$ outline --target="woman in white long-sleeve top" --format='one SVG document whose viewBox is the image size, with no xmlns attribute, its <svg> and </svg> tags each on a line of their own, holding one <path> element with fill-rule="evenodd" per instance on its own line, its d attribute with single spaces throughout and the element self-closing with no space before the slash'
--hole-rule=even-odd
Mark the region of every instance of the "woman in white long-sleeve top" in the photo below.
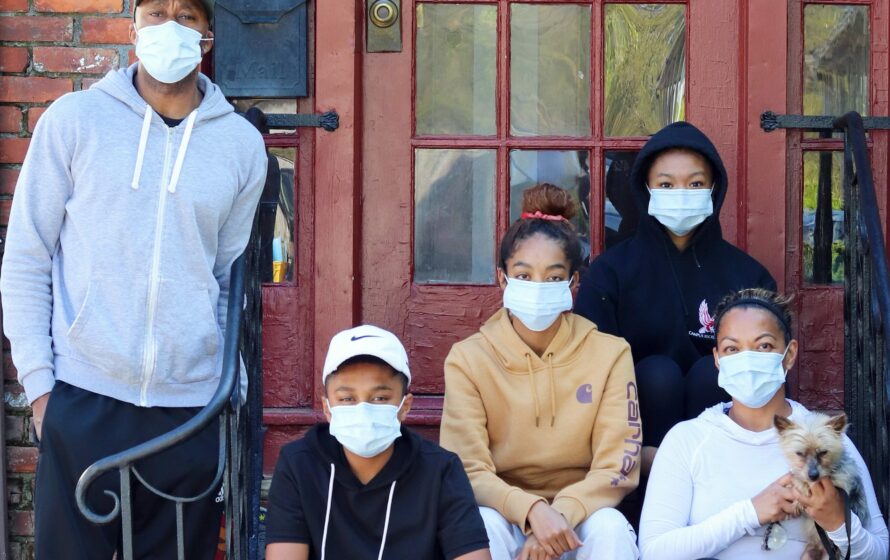
<svg viewBox="0 0 890 560">
<path fill-rule="evenodd" d="M 798 421 L 811 413 L 803 406 L 784 397 L 785 373 L 793 366 L 799 345 L 791 336 L 791 318 L 786 299 L 764 289 L 748 289 L 726 297 L 717 310 L 715 360 L 720 371 L 718 382 L 732 397 L 732 401 L 709 408 L 696 418 L 676 425 L 665 437 L 651 471 L 640 524 L 640 547 L 643 560 L 687 559 L 710 557 L 725 559 L 799 559 L 808 544 L 802 519 L 794 515 L 797 499 L 845 555 L 848 547 L 843 498 L 827 480 L 817 484 L 812 496 L 807 499 L 792 489 L 788 463 L 779 446 L 779 436 L 773 424 L 775 414 Z M 843 434 L 843 445 L 858 467 L 870 515 L 861 520 L 854 512 L 850 525 L 850 559 L 885 560 L 888 556 L 888 531 L 880 511 L 868 470 L 851 440 Z M 779 520 L 788 538 L 782 547 L 768 551 L 762 549 L 766 527 Z"/>
</svg>

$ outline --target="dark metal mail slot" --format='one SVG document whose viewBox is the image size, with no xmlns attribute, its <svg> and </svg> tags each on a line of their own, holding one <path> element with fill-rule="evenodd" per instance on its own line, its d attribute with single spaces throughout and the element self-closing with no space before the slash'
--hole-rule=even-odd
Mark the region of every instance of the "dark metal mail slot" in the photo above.
<svg viewBox="0 0 890 560">
<path fill-rule="evenodd" d="M 215 80 L 227 97 L 293 98 L 307 96 L 308 89 L 308 0 L 217 0 L 215 4 L 214 34 L 216 38 L 213 51 Z"/>
</svg>

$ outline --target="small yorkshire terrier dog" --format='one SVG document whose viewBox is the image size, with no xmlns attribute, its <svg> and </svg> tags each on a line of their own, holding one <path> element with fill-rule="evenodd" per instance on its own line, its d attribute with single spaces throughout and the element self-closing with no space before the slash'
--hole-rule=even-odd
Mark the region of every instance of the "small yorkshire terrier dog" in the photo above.
<svg viewBox="0 0 890 560">
<path fill-rule="evenodd" d="M 811 413 L 798 423 L 779 415 L 774 416 L 774 424 L 779 434 L 780 444 L 790 466 L 794 485 L 803 495 L 810 496 L 810 485 L 827 476 L 836 487 L 845 490 L 849 497 L 852 511 L 863 521 L 868 520 L 868 508 L 859 474 L 853 458 L 845 451 L 842 437 L 848 426 L 846 414 L 842 414 L 832 417 L 818 413 Z M 799 513 L 803 514 L 808 543 L 802 559 L 820 560 L 828 556 L 819 538 L 813 519 L 808 517 L 798 504 Z M 835 554 L 839 555 L 839 550 L 833 550 Z"/>
</svg>

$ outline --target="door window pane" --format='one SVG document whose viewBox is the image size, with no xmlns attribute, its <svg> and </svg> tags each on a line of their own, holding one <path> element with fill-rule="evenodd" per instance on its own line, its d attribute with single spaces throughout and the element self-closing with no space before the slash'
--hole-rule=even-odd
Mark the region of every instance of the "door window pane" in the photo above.
<svg viewBox="0 0 890 560">
<path fill-rule="evenodd" d="M 843 283 L 844 275 L 844 251 L 845 247 L 844 230 L 843 179 L 843 152 L 818 151 L 804 152 L 803 232 L 804 276 L 806 282 L 822 284 Z"/>
<path fill-rule="evenodd" d="M 273 157 L 272 165 L 269 170 L 270 176 L 266 182 L 266 186 L 261 196 L 259 226 L 261 241 L 261 255 L 260 259 L 261 281 L 278 283 L 292 281 L 294 277 L 295 256 L 294 221 L 294 194 L 295 186 L 294 163 L 296 159 L 296 148 L 269 148 L 269 152 Z"/>
<path fill-rule="evenodd" d="M 685 6 L 660 4 L 608 4 L 605 8 L 605 99 L 604 130 L 606 136 L 640 136 L 652 134 L 664 126 L 684 118 L 685 108 L 686 25 L 685 18 Z"/>
<path fill-rule="evenodd" d="M 604 208 L 604 243 L 606 249 L 631 236 L 636 231 L 641 215 L 637 199 L 632 191 L 631 179 L 631 171 L 637 152 L 621 151 L 605 151 L 604 156 L 604 181 L 606 192 Z"/>
<path fill-rule="evenodd" d="M 457 283 L 490 284 L 494 282 L 495 192 L 495 150 L 417 149 L 415 153 L 415 216 L 414 239 L 414 278 L 416 283 Z"/>
<path fill-rule="evenodd" d="M 590 134 L 589 102 L 590 82 L 590 7 L 581 5 L 555 5 L 513 4 L 511 10 L 510 64 L 511 68 L 511 133 L 520 136 L 543 135 L 585 136 Z"/>
<path fill-rule="evenodd" d="M 521 216 L 523 191 L 540 183 L 549 183 L 569 191 L 579 205 L 577 215 L 572 220 L 581 240 L 583 256 L 586 260 L 590 252 L 589 233 L 590 229 L 589 214 L 590 183 L 589 170 L 589 153 L 585 151 L 525 150 L 512 150 L 510 154 L 510 219 L 511 223 Z"/>
<path fill-rule="evenodd" d="M 497 24 L 497 9 L 495 5 L 419 4 L 416 9 L 416 131 L 418 135 L 472 134 L 479 135 L 492 135 L 496 133 L 495 104 Z"/>
<path fill-rule="evenodd" d="M 850 111 L 857 111 L 864 115 L 868 110 L 869 29 L 868 6 L 818 5 L 814 4 L 805 6 L 804 18 L 804 115 L 840 115 Z"/>
</svg>

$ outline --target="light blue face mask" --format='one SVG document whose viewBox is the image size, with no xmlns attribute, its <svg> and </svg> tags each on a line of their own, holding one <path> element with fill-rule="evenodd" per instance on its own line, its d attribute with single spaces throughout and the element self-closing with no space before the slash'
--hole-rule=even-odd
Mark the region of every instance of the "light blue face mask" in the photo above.
<svg viewBox="0 0 890 560">
<path fill-rule="evenodd" d="M 544 331 L 554 323 L 564 311 L 571 310 L 573 302 L 570 286 L 572 281 L 546 282 L 536 282 L 516 279 L 508 277 L 503 296 L 503 305 L 529 329 L 536 332 Z"/>
<path fill-rule="evenodd" d="M 648 213 L 654 217 L 665 227 L 676 235 L 681 237 L 686 235 L 713 213 L 712 189 L 649 189 L 650 197 Z"/>
<path fill-rule="evenodd" d="M 203 54 L 200 42 L 213 40 L 209 38 L 203 38 L 199 32 L 179 24 L 172 20 L 160 25 L 144 26 L 137 31 L 136 54 L 145 70 L 155 79 L 163 83 L 171 84 L 179 82 L 191 73 L 200 64 Z"/>
<path fill-rule="evenodd" d="M 719 358 L 719 364 L 718 385 L 725 390 L 737 401 L 749 408 L 760 408 L 768 403 L 784 383 L 787 373 L 783 366 L 783 362 L 788 350 L 787 346 L 783 354 L 772 352 L 745 351 Z"/>
<path fill-rule="evenodd" d="M 347 449 L 356 455 L 366 458 L 371 458 L 385 451 L 400 435 L 400 422 L 398 418 L 398 414 L 405 400 L 404 396 L 398 406 L 364 402 L 353 405 L 343 405 L 333 406 L 327 401 L 331 415 L 330 426 L 330 433 Z"/>
</svg>

